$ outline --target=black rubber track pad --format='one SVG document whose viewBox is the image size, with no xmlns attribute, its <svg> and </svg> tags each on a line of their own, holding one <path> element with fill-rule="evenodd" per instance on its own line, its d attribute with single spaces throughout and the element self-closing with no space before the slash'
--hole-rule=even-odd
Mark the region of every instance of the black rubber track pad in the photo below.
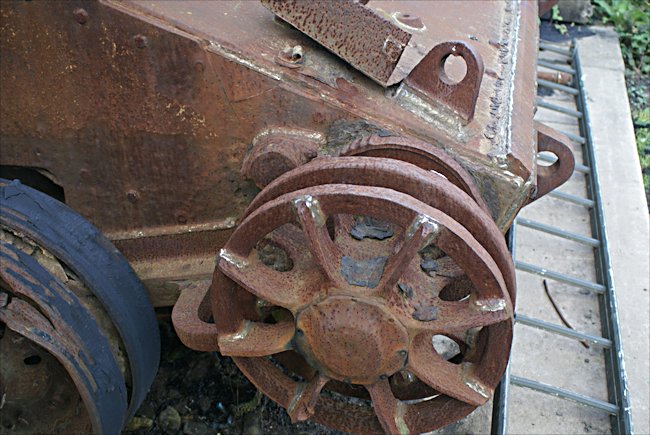
<svg viewBox="0 0 650 435">
<path fill-rule="evenodd" d="M 102 233 L 84 218 L 62 203 L 15 180 L 11 182 L 0 178 L 0 223 L 29 237 L 47 249 L 76 274 L 81 281 L 90 289 L 102 304 L 119 333 L 127 353 L 132 375 L 132 388 L 129 406 L 125 421 L 131 418 L 144 399 L 156 374 L 160 358 L 160 336 L 154 310 L 143 285 L 124 257 Z"/>
<path fill-rule="evenodd" d="M 67 348 L 57 341 L 57 337 L 30 324 L 28 328 L 18 327 L 8 322 L 7 327 L 31 340 L 35 340 L 54 355 L 68 369 L 71 365 L 78 376 L 73 378 L 78 390 L 85 390 L 89 403 L 85 403 L 89 410 L 94 430 L 103 434 L 119 434 L 122 428 L 127 408 L 127 389 L 121 372 L 108 340 L 88 309 L 84 307 L 77 296 L 33 258 L 10 244 L 1 242 L 0 263 L 2 268 L 25 292 L 17 292 L 17 298 L 30 300 L 37 305 L 40 311 L 44 312 L 56 330 L 59 323 L 65 324 L 66 331 L 61 331 L 65 336 L 73 338 L 74 348 Z"/>
</svg>

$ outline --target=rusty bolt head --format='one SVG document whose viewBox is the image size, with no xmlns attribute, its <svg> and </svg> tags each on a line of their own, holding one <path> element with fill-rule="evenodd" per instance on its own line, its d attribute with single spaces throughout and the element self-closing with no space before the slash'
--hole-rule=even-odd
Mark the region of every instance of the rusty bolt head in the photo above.
<svg viewBox="0 0 650 435">
<path fill-rule="evenodd" d="M 82 8 L 79 8 L 74 10 L 73 15 L 75 19 L 78 23 L 82 25 L 86 23 L 89 17 L 89 16 L 86 10 Z"/>
<path fill-rule="evenodd" d="M 395 17 L 399 23 L 411 28 L 416 29 L 423 29 L 424 25 L 420 17 L 407 13 L 398 12 Z"/>
<path fill-rule="evenodd" d="M 127 199 L 128 201 L 133 204 L 137 202 L 139 199 L 139 195 L 137 191 L 135 190 L 130 190 L 126 192 Z"/>
<path fill-rule="evenodd" d="M 143 49 L 144 48 L 148 45 L 148 38 L 141 34 L 137 34 L 139 35 L 134 36 L 134 42 L 137 48 Z"/>
</svg>

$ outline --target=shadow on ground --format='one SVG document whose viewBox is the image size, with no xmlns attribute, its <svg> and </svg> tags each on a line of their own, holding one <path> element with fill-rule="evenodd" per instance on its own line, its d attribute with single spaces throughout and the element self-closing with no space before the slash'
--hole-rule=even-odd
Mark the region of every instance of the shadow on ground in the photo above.
<svg viewBox="0 0 650 435">
<path fill-rule="evenodd" d="M 236 434 L 280 433 L 285 434 L 341 434 L 311 422 L 292 424 L 284 409 L 257 392 L 256 388 L 241 373 L 230 358 L 221 356 L 215 352 L 195 352 L 183 346 L 178 339 L 169 320 L 162 320 L 160 324 L 162 347 L 161 365 L 150 391 L 134 418 L 127 425 L 124 432 L 130 434 Z"/>
</svg>

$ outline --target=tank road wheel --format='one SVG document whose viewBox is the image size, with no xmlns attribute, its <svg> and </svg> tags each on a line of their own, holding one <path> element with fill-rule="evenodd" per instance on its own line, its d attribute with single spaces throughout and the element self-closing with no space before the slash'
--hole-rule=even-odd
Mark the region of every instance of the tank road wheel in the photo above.
<svg viewBox="0 0 650 435">
<path fill-rule="evenodd" d="M 489 399 L 507 364 L 512 333 L 512 304 L 500 269 L 492 256 L 462 224 L 443 211 L 393 189 L 345 184 L 324 184 L 281 194 L 251 210 L 221 251 L 210 291 L 220 353 L 232 356 L 237 365 L 260 390 L 287 409 L 293 421 L 311 418 L 326 425 L 351 432 L 426 432 L 461 418 Z M 299 374 L 281 363 L 288 350 L 298 353 L 312 367 L 309 376 Z M 427 388 L 419 388 L 414 401 L 399 400 L 397 392 L 404 380 L 418 379 Z M 369 401 L 352 397 L 363 394 L 340 394 L 331 385 L 346 385 L 350 391 L 367 390 Z M 426 171 L 422 172 L 430 179 L 435 176 Z"/>
<path fill-rule="evenodd" d="M 156 319 L 144 287 L 121 254 L 97 229 L 65 205 L 42 193 L 14 181 L 0 180 L 0 345 L 3 357 L 0 363 L 0 381 L 3 406 L 0 410 L 3 431 L 63 433 L 75 432 L 118 433 L 143 400 L 157 371 L 160 351 L 160 341 Z"/>
</svg>

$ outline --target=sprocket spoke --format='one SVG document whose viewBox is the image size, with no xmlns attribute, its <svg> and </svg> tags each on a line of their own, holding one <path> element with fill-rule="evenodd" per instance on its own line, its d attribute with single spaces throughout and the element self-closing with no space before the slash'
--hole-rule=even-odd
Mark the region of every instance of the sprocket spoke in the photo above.
<svg viewBox="0 0 650 435">
<path fill-rule="evenodd" d="M 406 327 L 410 330 L 412 335 L 416 335 L 425 332 L 448 335 L 465 331 L 469 329 L 488 326 L 510 319 L 512 315 L 511 305 L 504 306 L 504 308 L 497 307 L 494 311 L 488 310 L 484 311 L 470 299 L 459 302 L 447 302 L 438 300 L 427 306 L 420 306 L 412 313 L 399 312 L 395 311 L 396 315 Z"/>
<path fill-rule="evenodd" d="M 320 275 L 309 269 L 307 264 L 301 263 L 295 264 L 293 270 L 286 272 L 279 272 L 272 269 L 261 262 L 255 253 L 247 258 L 237 258 L 225 250 L 221 250 L 218 266 L 224 274 L 251 293 L 272 304 L 293 310 L 311 300 L 311 292 Z"/>
<path fill-rule="evenodd" d="M 457 365 L 444 360 L 435 350 L 431 342 L 431 334 L 421 334 L 413 341 L 409 355 L 408 369 L 420 379 L 432 388 L 440 392 L 463 402 L 476 406 L 484 404 L 493 393 L 491 389 L 481 384 L 479 380 L 473 377 L 471 367 L 469 363 Z"/>
<path fill-rule="evenodd" d="M 355 224 L 355 220 L 352 215 L 344 214 L 338 214 L 333 216 L 332 216 L 334 227 L 334 240 L 336 244 L 340 247 L 348 245 L 351 246 L 358 241 L 353 238 L 350 233 Z"/>
<path fill-rule="evenodd" d="M 380 423 L 385 432 L 389 434 L 400 434 L 411 433 L 404 420 L 404 415 L 406 411 L 407 405 L 395 398 L 387 379 L 380 379 L 374 384 L 366 387 L 370 394 L 375 412 Z"/>
<path fill-rule="evenodd" d="M 437 223 L 422 216 L 418 216 L 409 228 L 403 234 L 403 241 L 397 252 L 389 258 L 379 285 L 379 289 L 380 295 L 392 291 L 407 267 L 418 254 L 419 251 L 432 241 L 432 239 L 438 235 L 440 228 Z"/>
<path fill-rule="evenodd" d="M 484 306 L 472 298 L 467 300 L 459 302 L 450 302 L 440 301 L 436 304 L 438 311 L 438 316 L 435 322 L 426 323 L 421 327 L 423 329 L 446 333 L 461 332 L 473 328 L 488 326 L 512 318 L 512 307 L 504 300 L 486 301 Z"/>
<path fill-rule="evenodd" d="M 244 320 L 238 330 L 234 332 L 226 334 L 220 334 L 218 338 L 219 350 L 221 354 L 229 356 L 248 357 L 256 357 L 272 355 L 292 349 L 292 341 L 295 331 L 293 320 L 287 320 L 274 324 L 255 322 Z"/>
<path fill-rule="evenodd" d="M 342 285 L 343 283 L 340 272 L 341 253 L 331 239 L 328 232 L 326 224 L 326 217 L 323 213 L 317 200 L 310 195 L 304 195 L 293 200 L 297 215 L 305 236 L 309 250 L 320 269 L 325 275 L 331 284 L 336 285 Z"/>
<path fill-rule="evenodd" d="M 308 382 L 299 383 L 297 387 L 296 392 L 287 411 L 293 423 L 306 420 L 312 417 L 315 411 L 315 407 L 317 403 L 322 389 L 329 380 L 330 379 L 321 374 L 317 374 Z"/>
</svg>

